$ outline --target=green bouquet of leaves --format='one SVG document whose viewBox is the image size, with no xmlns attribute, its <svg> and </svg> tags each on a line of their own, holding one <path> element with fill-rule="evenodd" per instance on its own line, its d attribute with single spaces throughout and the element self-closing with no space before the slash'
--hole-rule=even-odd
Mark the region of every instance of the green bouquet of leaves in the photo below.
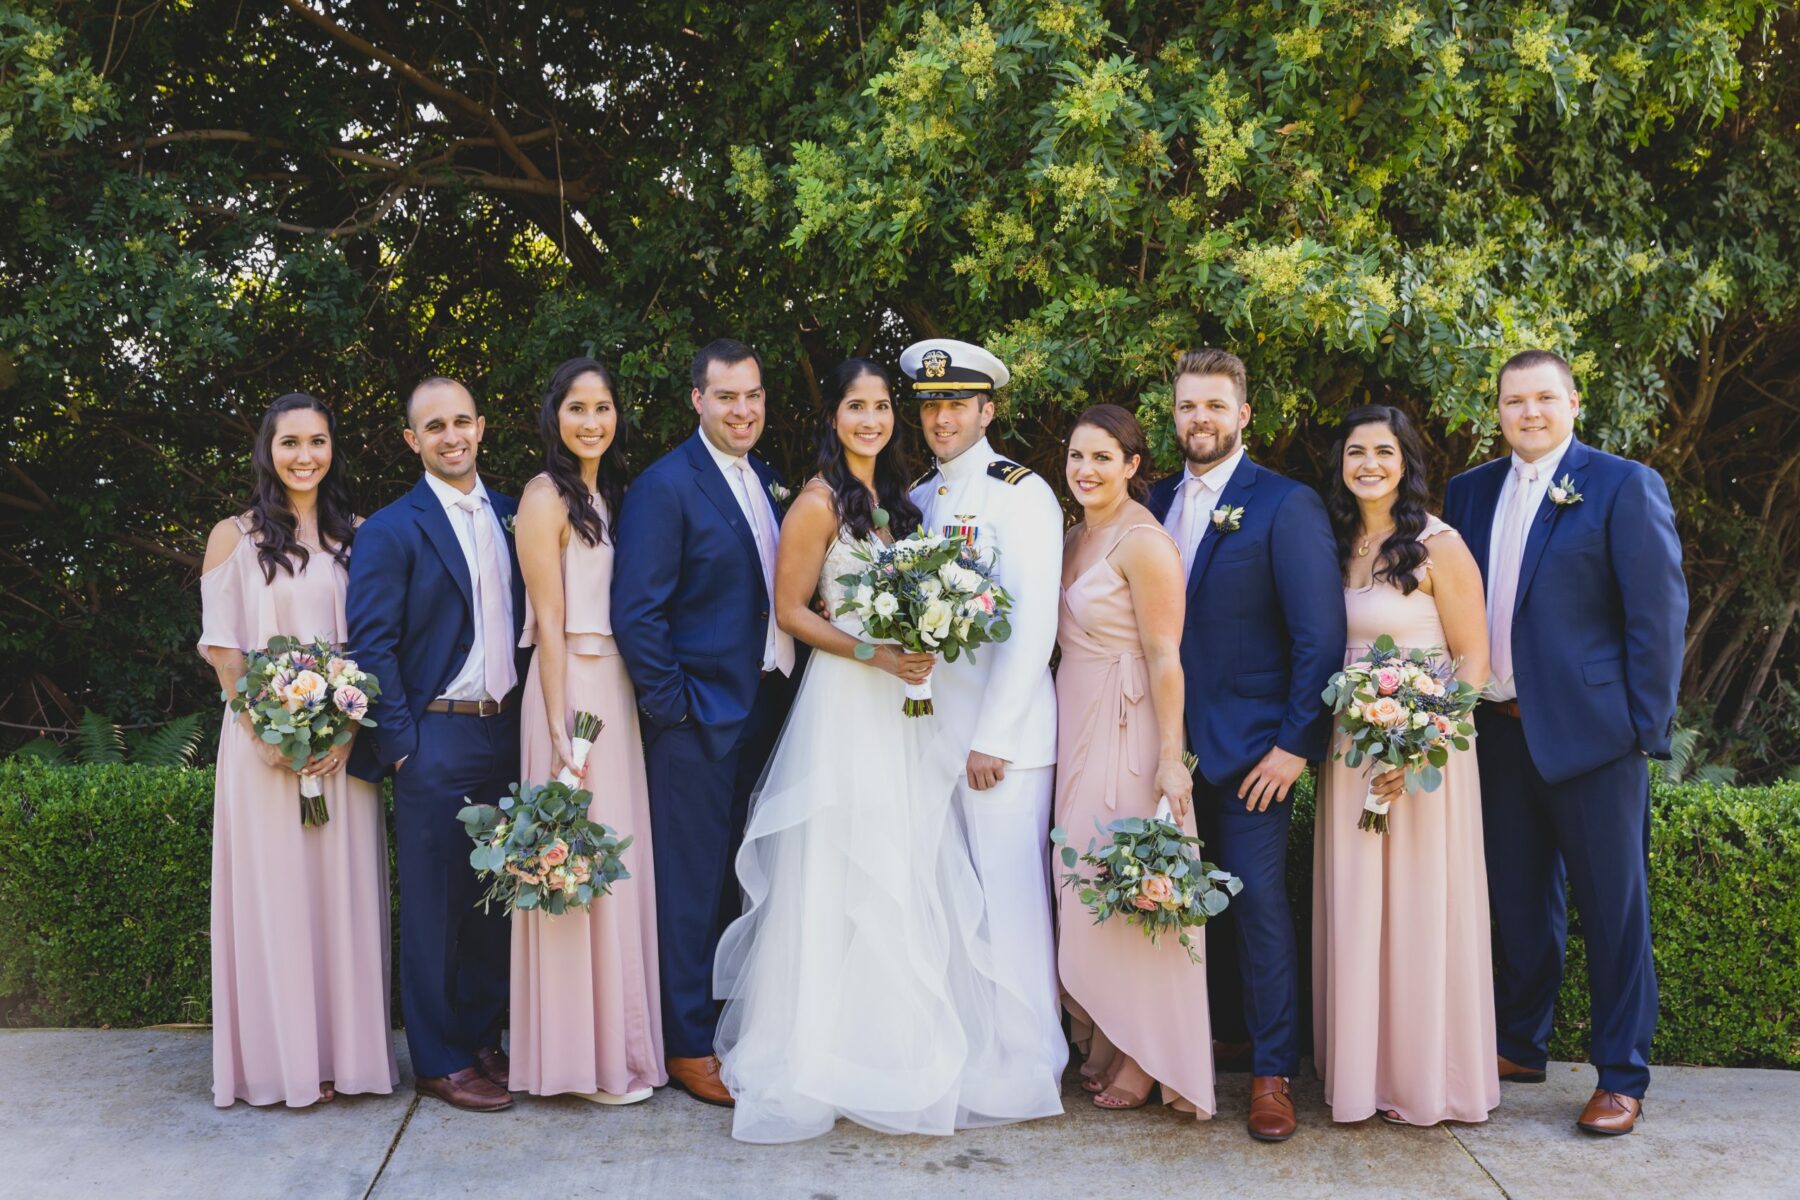
<svg viewBox="0 0 1800 1200">
<path fill-rule="evenodd" d="M 545 784 L 515 783 L 496 804 L 467 804 L 457 815 L 474 844 L 469 860 L 479 877 L 493 879 L 480 901 L 485 912 L 490 903 L 501 903 L 507 912 L 539 910 L 554 915 L 585 909 L 618 882 L 631 878 L 622 857 L 634 839 L 620 836 L 611 828 L 588 818 L 591 792 L 557 781 Z"/>
</svg>

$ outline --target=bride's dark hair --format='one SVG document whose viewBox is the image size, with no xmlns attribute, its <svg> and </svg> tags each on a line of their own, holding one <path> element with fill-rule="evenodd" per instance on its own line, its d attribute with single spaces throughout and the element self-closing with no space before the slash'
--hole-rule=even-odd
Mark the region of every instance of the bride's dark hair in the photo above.
<svg viewBox="0 0 1800 1200">
<path fill-rule="evenodd" d="M 272 582 L 278 569 L 295 575 L 295 560 L 303 569 L 310 557 L 308 548 L 297 540 L 297 520 L 273 460 L 272 448 L 280 417 L 292 411 L 311 410 L 324 415 L 333 461 L 317 485 L 317 524 L 322 546 L 348 570 L 351 544 L 355 536 L 354 513 L 347 466 L 341 458 L 334 414 L 319 399 L 302 392 L 283 394 L 270 404 L 261 419 L 252 452 L 253 483 L 248 512 L 250 527 L 266 582 Z"/>
<path fill-rule="evenodd" d="M 818 448 L 815 472 L 832 488 L 839 520 L 855 539 L 870 537 L 875 528 L 873 505 L 867 489 L 852 473 L 835 426 L 837 412 L 850 385 L 866 375 L 878 378 L 892 392 L 891 376 L 880 364 L 865 358 L 850 358 L 839 364 L 821 383 L 822 403 L 816 424 L 815 438 Z M 888 514 L 890 531 L 895 538 L 903 538 L 919 528 L 923 515 L 908 495 L 909 473 L 904 441 L 906 431 L 895 406 L 894 433 L 875 461 L 875 483 L 880 505 Z"/>
<path fill-rule="evenodd" d="M 1367 405 L 1349 412 L 1338 425 L 1330 459 L 1334 468 L 1325 501 L 1338 548 L 1341 575 L 1346 575 L 1361 517 L 1357 501 L 1343 480 L 1343 457 L 1349 436 L 1364 425 L 1383 424 L 1393 431 L 1402 457 L 1402 472 L 1391 510 L 1395 528 L 1384 542 L 1375 564 L 1373 580 L 1389 582 L 1408 595 L 1419 586 L 1417 571 L 1429 554 L 1418 538 L 1427 525 L 1429 496 L 1423 443 L 1413 423 L 1400 408 L 1384 405 Z"/>
</svg>

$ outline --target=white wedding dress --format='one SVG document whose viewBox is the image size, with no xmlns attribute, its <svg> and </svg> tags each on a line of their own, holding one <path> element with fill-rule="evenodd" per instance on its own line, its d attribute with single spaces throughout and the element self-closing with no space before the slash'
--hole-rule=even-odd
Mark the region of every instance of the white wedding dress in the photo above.
<svg viewBox="0 0 1800 1200">
<path fill-rule="evenodd" d="M 962 761 L 948 754 L 933 717 L 905 717 L 901 681 L 867 663 L 814 652 L 777 747 L 754 798 L 736 870 L 745 895 L 744 913 L 722 936 L 715 967 L 715 992 L 725 1003 L 716 1041 L 724 1081 L 736 1099 L 732 1135 L 749 1143 L 787 1142 L 818 1136 L 844 1116 L 877 1131 L 947 1135 L 959 1128 L 1036 1118 L 1060 1112 L 1060 1101 L 1045 1099 L 1039 1061 L 1010 1061 L 995 1030 L 1030 1022 L 1033 1010 L 1023 997 L 999 983 L 983 922 L 983 895 L 950 799 Z M 863 568 L 854 543 L 841 533 L 825 559 L 819 589 L 834 612 L 845 591 L 836 578 Z M 852 617 L 834 621 L 857 637 L 865 634 Z"/>
</svg>

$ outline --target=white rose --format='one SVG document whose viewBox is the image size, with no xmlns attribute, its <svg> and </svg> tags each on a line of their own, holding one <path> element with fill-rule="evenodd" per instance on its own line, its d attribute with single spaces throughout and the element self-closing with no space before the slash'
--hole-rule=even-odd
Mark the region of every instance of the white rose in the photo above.
<svg viewBox="0 0 1800 1200">
<path fill-rule="evenodd" d="M 940 640 L 948 630 L 954 615 L 952 608 L 947 602 L 941 599 L 932 599 L 926 606 L 920 617 L 919 624 L 921 631 L 935 634 Z"/>
<path fill-rule="evenodd" d="M 942 594 L 943 586 L 937 578 L 931 577 L 922 581 L 920 585 L 920 591 L 928 600 L 934 600 Z"/>
<path fill-rule="evenodd" d="M 884 618 L 891 617 L 898 611 L 899 605 L 898 598 L 891 593 L 884 592 L 874 598 L 872 606 L 875 613 Z"/>
<path fill-rule="evenodd" d="M 970 634 L 972 626 L 972 620 L 965 618 L 956 622 L 955 629 L 956 637 L 962 641 L 966 641 Z"/>
<path fill-rule="evenodd" d="M 1423 712 L 1413 713 L 1412 722 L 1413 728 L 1423 728 L 1431 723 L 1431 717 L 1429 713 Z"/>
<path fill-rule="evenodd" d="M 1549 490 L 1553 502 L 1560 504 L 1566 500 L 1567 493 L 1563 488 L 1553 485 Z"/>
</svg>

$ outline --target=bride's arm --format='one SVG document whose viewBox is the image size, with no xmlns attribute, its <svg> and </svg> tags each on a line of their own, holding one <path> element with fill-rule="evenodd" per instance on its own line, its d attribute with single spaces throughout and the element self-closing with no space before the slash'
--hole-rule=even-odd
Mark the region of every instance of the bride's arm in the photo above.
<svg viewBox="0 0 1800 1200">
<path fill-rule="evenodd" d="M 782 523 L 776 566 L 775 607 L 776 622 L 782 630 L 815 649 L 852 659 L 860 640 L 820 616 L 811 606 L 823 563 L 837 535 L 838 520 L 829 487 L 810 483 L 795 499 Z M 899 676 L 904 663 L 929 656 L 901 654 L 893 645 L 878 645 L 870 664 Z"/>
</svg>

